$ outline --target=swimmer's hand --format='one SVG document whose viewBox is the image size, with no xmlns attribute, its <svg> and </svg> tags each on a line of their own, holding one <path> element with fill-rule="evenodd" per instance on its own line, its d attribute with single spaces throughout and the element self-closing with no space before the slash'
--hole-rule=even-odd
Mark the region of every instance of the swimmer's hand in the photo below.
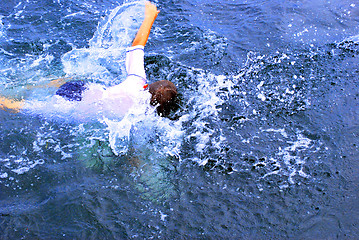
<svg viewBox="0 0 359 240">
<path fill-rule="evenodd" d="M 148 1 L 146 1 L 145 6 L 145 17 L 143 23 L 142 23 L 140 28 L 137 33 L 135 38 L 132 44 L 132 46 L 136 46 L 138 45 L 145 46 L 147 42 L 152 26 L 159 12 L 160 12 L 154 4 Z"/>
<path fill-rule="evenodd" d="M 154 4 L 149 1 L 146 1 L 145 6 L 145 18 L 149 18 L 154 20 L 153 21 L 155 20 L 159 12 L 160 12 Z"/>
</svg>

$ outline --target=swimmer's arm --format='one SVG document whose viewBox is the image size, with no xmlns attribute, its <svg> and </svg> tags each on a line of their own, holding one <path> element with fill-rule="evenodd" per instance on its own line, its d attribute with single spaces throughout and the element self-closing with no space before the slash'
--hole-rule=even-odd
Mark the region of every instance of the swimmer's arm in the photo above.
<svg viewBox="0 0 359 240">
<path fill-rule="evenodd" d="M 51 87 L 58 88 L 62 85 L 66 83 L 68 81 L 72 79 L 73 78 L 59 78 L 52 80 L 48 83 L 43 84 L 39 85 L 28 85 L 27 84 L 26 89 L 29 90 L 37 88 L 46 88 Z"/>
<path fill-rule="evenodd" d="M 0 96 L 0 109 L 2 110 L 9 111 L 17 113 L 24 107 L 25 101 L 23 100 L 17 101 L 19 100 L 13 100 Z"/>
<path fill-rule="evenodd" d="M 146 1 L 145 6 L 145 18 L 141 25 L 140 29 L 138 31 L 134 40 L 133 41 L 132 46 L 139 46 L 137 45 L 145 46 L 147 42 L 152 26 L 159 12 L 160 12 L 155 5 L 148 1 Z"/>
</svg>

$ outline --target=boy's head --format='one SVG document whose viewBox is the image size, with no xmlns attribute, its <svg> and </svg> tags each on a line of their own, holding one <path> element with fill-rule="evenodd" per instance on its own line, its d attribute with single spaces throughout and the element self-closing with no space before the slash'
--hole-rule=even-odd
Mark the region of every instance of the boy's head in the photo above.
<svg viewBox="0 0 359 240">
<path fill-rule="evenodd" d="M 172 82 L 165 80 L 161 80 L 163 81 L 158 81 L 151 84 L 149 84 L 149 91 L 152 95 L 151 99 L 150 104 L 154 106 L 158 105 L 157 109 L 157 113 L 161 116 L 167 116 L 170 112 L 170 111 L 176 107 L 176 103 L 177 91 L 176 87 Z"/>
</svg>

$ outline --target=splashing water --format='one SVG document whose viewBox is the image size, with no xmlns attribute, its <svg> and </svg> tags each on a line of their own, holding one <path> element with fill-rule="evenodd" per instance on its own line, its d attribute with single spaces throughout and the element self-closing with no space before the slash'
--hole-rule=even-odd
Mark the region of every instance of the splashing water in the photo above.
<svg viewBox="0 0 359 240">
<path fill-rule="evenodd" d="M 246 65 L 239 75 L 225 76 L 212 74 L 200 69 L 190 68 L 172 63 L 176 69 L 181 69 L 177 75 L 175 68 L 164 73 L 178 85 L 182 84 L 178 79 L 184 71 L 188 78 L 192 78 L 192 83 L 187 90 L 181 86 L 185 103 L 178 119 L 172 121 L 155 116 L 154 109 L 144 104 L 136 106 L 121 120 L 105 119 L 96 119 L 104 125 L 99 125 L 100 130 L 91 134 L 91 138 L 104 140 L 108 138 L 109 144 L 114 154 L 119 156 L 127 153 L 133 144 L 141 146 L 147 145 L 150 140 L 157 139 L 151 147 L 156 154 L 174 156 L 179 159 L 184 159 L 196 162 L 201 166 L 214 165 L 238 164 L 232 160 L 223 160 L 225 148 L 231 141 L 224 129 L 229 125 L 222 120 L 227 121 L 226 112 L 230 110 L 232 106 L 227 106 L 227 102 L 241 96 L 228 124 L 234 119 L 240 120 L 235 125 L 240 128 L 240 124 L 259 121 L 264 113 L 262 107 L 264 102 L 276 102 L 277 109 L 292 107 L 294 112 L 307 108 L 310 104 L 305 96 L 299 88 L 303 80 L 301 76 L 294 78 L 297 83 L 288 86 L 285 79 L 279 79 L 280 87 L 272 88 L 272 79 L 262 79 L 258 77 L 267 66 L 288 64 L 292 67 L 295 63 L 288 55 L 284 54 L 269 58 L 249 52 Z M 117 7 L 100 23 L 87 48 L 74 49 L 63 55 L 61 60 L 67 77 L 80 76 L 107 85 L 117 84 L 125 78 L 124 62 L 125 58 L 125 50 L 133 38 L 143 18 L 143 2 L 130 2 Z M 209 46 L 213 43 L 217 52 L 223 53 L 227 46 L 226 39 L 218 38 L 214 32 L 202 33 Z M 270 153 L 283 158 L 284 168 L 290 168 L 291 163 L 291 153 L 296 151 L 287 146 L 282 148 L 276 153 Z M 31 69 L 50 60 L 41 56 L 29 65 Z M 294 168 L 292 172 L 282 171 L 290 177 L 289 183 L 294 183 L 292 176 L 298 173 L 303 176 L 306 175 L 300 170 Z M 201 48 L 201 44 L 195 44 L 188 50 L 191 54 Z M 247 138 L 242 135 L 242 143 L 252 144 L 253 137 Z M 305 165 L 305 160 L 295 158 L 294 165 Z M 254 136 L 260 136 L 262 132 L 254 132 Z M 215 60 L 222 57 L 214 55 Z M 299 101 L 298 107 L 293 104 Z M 161 37 L 161 33 L 157 33 L 157 37 Z M 82 130 L 77 133 L 82 135 Z"/>
<path fill-rule="evenodd" d="M 236 3 L 225 1 L 158 2 L 161 10 L 146 47 L 145 62 L 149 81 L 166 79 L 175 83 L 180 93 L 179 110 L 171 114 L 169 119 L 157 116 L 154 109 L 145 101 L 131 109 L 123 119 L 94 117 L 90 122 L 74 121 L 66 114 L 59 120 L 52 114 L 34 115 L 0 113 L 0 203 L 1 231 L 5 238 L 79 238 L 178 238 L 355 238 L 357 217 L 350 213 L 356 210 L 357 190 L 357 117 L 358 113 L 357 94 L 358 39 L 355 4 L 350 1 L 326 3 L 284 2 L 279 5 L 276 1 Z M 125 50 L 130 43 L 143 17 L 143 2 L 132 2 L 100 1 L 29 0 L 1 6 L 0 31 L 0 83 L 7 96 L 41 99 L 54 93 L 55 88 L 45 89 L 37 87 L 63 76 L 110 86 L 121 82 L 126 76 L 124 68 Z M 340 23 L 342 10 L 350 10 L 344 22 Z M 45 10 L 38 2 L 47 2 Z M 335 28 L 327 29 L 334 23 Z"/>
<path fill-rule="evenodd" d="M 143 11 L 144 5 L 142 1 L 138 2 L 130 2 L 117 7 L 100 23 L 93 37 L 89 42 L 89 48 L 74 49 L 63 56 L 62 61 L 65 73 L 70 76 L 75 75 L 85 76 L 88 78 L 106 85 L 112 85 L 120 83 L 126 77 L 125 64 L 125 52 L 127 47 L 129 47 L 143 19 Z"/>
</svg>

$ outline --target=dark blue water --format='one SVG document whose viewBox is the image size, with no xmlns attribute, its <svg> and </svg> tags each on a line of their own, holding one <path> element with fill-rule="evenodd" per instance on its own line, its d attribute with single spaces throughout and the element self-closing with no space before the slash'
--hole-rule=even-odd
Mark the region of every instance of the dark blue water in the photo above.
<svg viewBox="0 0 359 240">
<path fill-rule="evenodd" d="M 80 122 L 51 114 L 0 113 L 0 239 L 284 239 L 359 239 L 359 154 L 359 88 L 358 84 L 359 62 L 359 3 L 352 0 L 330 1 L 214 1 L 195 0 L 191 1 L 157 1 L 160 11 L 146 48 L 146 70 L 150 81 L 166 79 L 174 82 L 180 91 L 180 109 L 167 119 L 141 113 L 133 114 L 122 120 Z M 44 88 L 51 80 L 64 77 L 111 85 L 125 77 L 123 51 L 130 43 L 141 21 L 142 4 L 110 0 L 102 1 L 52 0 L 4 0 L 0 5 L 0 88 L 2 95 L 15 98 L 40 99 L 55 93 L 56 88 Z"/>
</svg>

